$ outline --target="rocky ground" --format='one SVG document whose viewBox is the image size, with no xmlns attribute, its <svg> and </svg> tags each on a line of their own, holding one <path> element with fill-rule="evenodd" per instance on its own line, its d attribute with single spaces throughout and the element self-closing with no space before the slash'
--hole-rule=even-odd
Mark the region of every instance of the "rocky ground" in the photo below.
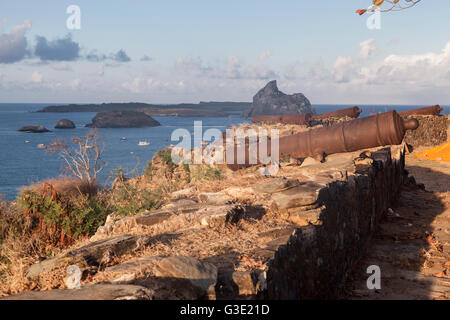
<svg viewBox="0 0 450 320">
<path fill-rule="evenodd" d="M 450 164 L 417 159 L 411 154 L 406 157 L 406 168 L 415 179 L 418 184 L 423 184 L 424 188 L 405 188 L 401 194 L 396 205 L 388 212 L 388 216 L 381 224 L 372 245 L 365 258 L 359 265 L 348 286 L 349 294 L 344 298 L 357 299 L 450 299 Z M 376 265 L 381 268 L 381 290 L 367 290 L 366 280 L 370 275 L 366 273 L 367 266 Z"/>
<path fill-rule="evenodd" d="M 21 282 L 25 292 L 6 298 L 11 299 L 140 299 L 250 299 L 261 298 L 261 291 L 266 293 L 271 273 L 273 281 L 271 289 L 298 298 L 308 288 L 315 288 L 305 295 L 311 297 L 318 296 L 316 283 L 331 294 L 330 279 L 337 285 L 360 254 L 382 213 L 404 180 L 402 160 L 405 145 L 331 155 L 322 164 L 311 158 L 301 161 L 286 158 L 276 176 L 263 176 L 256 167 L 233 172 L 224 168 L 221 180 L 183 184 L 180 190 L 170 193 L 170 200 L 159 209 L 123 218 L 113 214 L 91 239 L 81 242 L 57 255 L 37 262 L 26 269 Z M 359 263 L 348 284 L 345 299 L 449 299 L 449 181 L 450 165 L 414 159 L 412 155 L 407 155 L 407 168 L 418 184 L 423 183 L 425 190 L 411 181 L 407 184 L 381 224 L 363 261 Z M 368 291 L 366 268 L 371 265 L 381 266 L 382 288 L 376 291 Z M 281 135 L 305 131 L 307 127 L 283 126 Z M 194 172 L 195 166 L 184 168 L 181 164 L 172 174 L 182 176 Z M 162 177 L 166 169 L 160 160 L 152 170 L 161 171 L 156 177 Z M 66 290 L 78 280 L 82 290 Z M 70 265 L 79 268 L 79 278 L 76 270 L 71 272 Z M 312 238 L 311 247 L 306 244 Z M 295 279 L 297 286 L 291 283 Z"/>
<path fill-rule="evenodd" d="M 294 162 L 284 162 L 276 177 L 262 176 L 256 167 L 237 172 L 230 172 L 220 181 L 190 187 L 171 193 L 172 200 L 159 209 L 124 218 L 110 216 L 94 237 L 71 248 L 54 257 L 45 259 L 29 267 L 24 274 L 23 285 L 30 290 L 10 299 L 65 299 L 68 295 L 66 289 L 71 278 L 68 267 L 74 265 L 80 268 L 82 290 L 70 290 L 72 299 L 111 298 L 143 299 L 255 299 L 266 287 L 266 273 L 270 264 L 280 253 L 280 248 L 286 245 L 295 231 L 304 226 L 320 226 L 323 222 L 321 217 L 323 210 L 319 196 L 330 182 L 347 181 L 347 176 L 372 165 L 373 159 L 359 159 L 360 152 L 330 155 L 324 164 L 309 158 L 300 165 Z M 393 157 L 397 157 L 402 148 L 397 146 L 393 147 Z M 98 298 L 92 294 L 100 289 Z M 41 295 L 35 290 L 45 290 Z"/>
</svg>

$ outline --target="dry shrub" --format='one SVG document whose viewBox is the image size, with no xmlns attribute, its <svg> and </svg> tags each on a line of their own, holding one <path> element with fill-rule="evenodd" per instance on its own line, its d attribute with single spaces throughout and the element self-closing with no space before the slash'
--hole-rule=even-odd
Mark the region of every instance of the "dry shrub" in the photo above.
<svg viewBox="0 0 450 320">
<path fill-rule="evenodd" d="M 73 244 L 82 237 L 87 237 L 92 234 L 105 222 L 109 209 L 107 198 L 104 194 L 98 192 L 98 187 L 88 182 L 76 179 L 65 178 L 57 180 L 48 180 L 36 185 L 31 186 L 22 190 L 18 199 L 17 209 L 23 212 L 25 216 L 31 216 L 39 219 L 39 226 L 35 231 L 41 233 L 42 237 L 51 243 L 55 246 L 65 247 Z"/>
<path fill-rule="evenodd" d="M 61 177 L 57 179 L 51 179 L 22 188 L 16 204 L 0 201 L 0 295 L 7 295 L 37 288 L 38 284 L 30 282 L 24 275 L 29 265 L 41 259 L 56 255 L 62 249 L 75 243 L 94 233 L 99 226 L 103 224 L 109 212 L 106 195 L 100 191 L 97 185 L 69 177 Z"/>
<path fill-rule="evenodd" d="M 91 197 L 95 196 L 99 192 L 99 188 L 98 184 L 88 182 L 87 180 L 82 180 L 68 176 L 61 176 L 57 178 L 50 179 L 27 186 L 21 188 L 21 193 L 25 191 L 40 192 L 45 184 L 53 186 L 54 190 L 67 199 L 74 199 L 80 195 L 79 194 Z"/>
<path fill-rule="evenodd" d="M 39 258 L 39 257 L 52 254 L 46 243 L 39 234 L 35 232 L 38 222 L 34 217 L 26 216 L 21 212 L 12 204 L 2 202 L 0 206 L 0 296 L 14 294 L 24 290 L 30 289 L 32 285 L 26 278 L 24 274 L 28 266 Z"/>
</svg>

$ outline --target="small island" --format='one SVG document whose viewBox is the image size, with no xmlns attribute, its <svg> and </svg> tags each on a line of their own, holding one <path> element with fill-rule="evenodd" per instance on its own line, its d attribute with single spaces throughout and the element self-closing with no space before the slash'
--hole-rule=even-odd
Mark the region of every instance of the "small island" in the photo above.
<svg viewBox="0 0 450 320">
<path fill-rule="evenodd" d="M 114 111 L 110 112 L 99 112 L 93 119 L 91 124 L 86 125 L 86 127 L 95 128 L 134 128 L 151 127 L 160 126 L 160 123 L 148 115 L 143 112 L 133 111 Z"/>
<path fill-rule="evenodd" d="M 52 132 L 43 126 L 41 125 L 37 125 L 35 126 L 27 126 L 21 127 L 18 131 L 30 133 L 41 133 Z"/>
<path fill-rule="evenodd" d="M 62 119 L 58 121 L 55 126 L 55 129 L 72 129 L 76 128 L 75 124 L 70 120 L 66 119 Z"/>
</svg>

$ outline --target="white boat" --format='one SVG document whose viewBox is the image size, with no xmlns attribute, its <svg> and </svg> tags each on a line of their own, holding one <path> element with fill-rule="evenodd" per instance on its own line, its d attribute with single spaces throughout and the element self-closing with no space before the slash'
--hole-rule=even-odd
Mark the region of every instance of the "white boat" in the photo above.
<svg viewBox="0 0 450 320">
<path fill-rule="evenodd" d="M 147 141 L 139 141 L 138 146 L 148 146 L 151 144 Z"/>
<path fill-rule="evenodd" d="M 31 142 L 29 140 L 25 140 L 26 145 L 27 144 Z"/>
<path fill-rule="evenodd" d="M 123 137 L 119 140 L 123 141 L 127 141 L 128 139 L 125 137 Z"/>
</svg>

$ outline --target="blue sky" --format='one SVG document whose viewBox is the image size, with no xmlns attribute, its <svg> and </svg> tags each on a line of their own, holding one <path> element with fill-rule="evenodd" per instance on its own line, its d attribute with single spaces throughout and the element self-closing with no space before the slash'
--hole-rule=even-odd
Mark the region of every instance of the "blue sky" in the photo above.
<svg viewBox="0 0 450 320">
<path fill-rule="evenodd" d="M 257 90 L 270 80 L 276 79 L 281 90 L 287 93 L 302 92 L 314 103 L 425 104 L 450 104 L 450 35 L 450 2 L 446 0 L 423 0 L 415 7 L 404 11 L 382 14 L 380 30 L 369 30 L 366 25 L 367 14 L 359 17 L 354 10 L 369 7 L 371 0 L 277 1 L 252 0 L 206 1 L 105 1 L 95 0 L 49 1 L 16 1 L 2 1 L 0 8 L 2 27 L 0 34 L 0 102 L 83 102 L 138 101 L 160 103 L 191 102 L 210 100 L 250 101 Z M 73 4 L 81 8 L 81 30 L 68 30 L 66 8 Z"/>
</svg>

